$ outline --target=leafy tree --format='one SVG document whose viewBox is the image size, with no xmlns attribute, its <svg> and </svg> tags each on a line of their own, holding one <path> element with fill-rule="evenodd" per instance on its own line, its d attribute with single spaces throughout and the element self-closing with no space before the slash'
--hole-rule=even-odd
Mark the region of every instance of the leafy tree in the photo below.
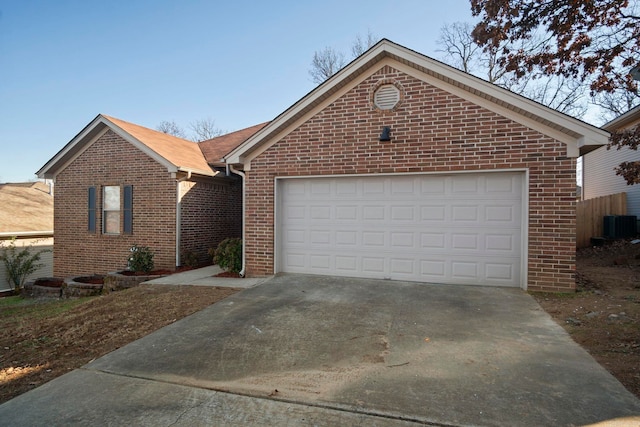
<svg viewBox="0 0 640 427">
<path fill-rule="evenodd" d="M 16 247 L 16 239 L 14 236 L 7 245 L 3 242 L 0 243 L 0 259 L 4 264 L 5 268 L 10 284 L 13 288 L 14 292 L 18 292 L 23 287 L 27 277 L 39 269 L 45 265 L 39 262 L 43 253 L 50 252 L 47 248 L 33 252 L 33 245 L 24 246 L 21 248 Z"/>
<path fill-rule="evenodd" d="M 347 64 L 347 60 L 345 54 L 330 47 L 326 47 L 319 51 L 315 51 L 309 72 L 313 82 L 316 84 L 321 84 L 336 73 Z M 358 34 L 351 47 L 352 59 L 360 55 L 378 42 L 381 39 L 369 31 L 364 39 Z"/>
<path fill-rule="evenodd" d="M 473 15 L 481 18 L 473 31 L 474 39 L 486 49 L 499 49 L 500 63 L 519 78 L 535 70 L 547 75 L 553 75 L 582 80 L 588 84 L 592 95 L 603 105 L 621 104 L 628 107 L 640 104 L 638 84 L 631 74 L 630 70 L 640 64 L 640 0 L 558 0 L 550 1 L 528 0 L 470 0 Z M 625 146 L 637 150 L 637 130 L 613 133 L 608 148 Z M 624 177 L 628 184 L 640 183 L 640 162 L 629 162 L 618 167 L 616 173 Z M 539 33 L 541 42 L 535 50 L 513 49 L 513 45 L 534 38 Z"/>
<path fill-rule="evenodd" d="M 611 92 L 620 88 L 636 93 L 638 86 L 628 71 L 640 62 L 640 5 L 637 0 L 558 0 L 550 1 L 528 0 L 470 0 L 473 14 L 481 19 L 473 31 L 474 39 L 483 46 L 501 49 L 501 61 L 507 70 L 513 72 L 519 77 L 538 69 L 549 75 L 553 74 L 579 78 L 589 81 L 592 92 Z M 518 42 L 530 40 L 541 31 L 541 45 L 536 50 L 512 49 Z"/>
</svg>

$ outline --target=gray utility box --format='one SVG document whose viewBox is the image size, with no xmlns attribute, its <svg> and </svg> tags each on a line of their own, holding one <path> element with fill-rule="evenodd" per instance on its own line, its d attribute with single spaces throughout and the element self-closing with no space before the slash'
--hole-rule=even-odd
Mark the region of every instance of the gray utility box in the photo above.
<svg viewBox="0 0 640 427">
<path fill-rule="evenodd" d="M 629 215 L 608 215 L 604 216 L 603 229 L 603 234 L 605 238 L 612 239 L 635 237 L 637 233 L 636 226 L 637 228 L 637 217 Z"/>
</svg>

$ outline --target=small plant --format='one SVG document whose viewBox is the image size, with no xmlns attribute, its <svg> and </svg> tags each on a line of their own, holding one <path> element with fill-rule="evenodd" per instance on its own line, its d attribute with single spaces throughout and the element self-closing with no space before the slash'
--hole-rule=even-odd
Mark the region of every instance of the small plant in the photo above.
<svg viewBox="0 0 640 427">
<path fill-rule="evenodd" d="M 33 252 L 33 244 L 20 248 L 16 247 L 16 237 L 13 237 L 7 246 L 3 241 L 0 245 L 0 259 L 4 264 L 10 285 L 15 293 L 19 292 L 25 283 L 27 277 L 45 265 L 39 262 L 43 253 L 50 252 L 47 248 Z"/>
<path fill-rule="evenodd" d="M 128 259 L 128 269 L 135 272 L 143 272 L 148 273 L 154 269 L 154 262 L 153 260 L 154 254 L 149 247 L 145 246 L 139 246 L 135 243 L 130 249 L 131 254 Z"/>
<path fill-rule="evenodd" d="M 242 269 L 242 239 L 238 238 L 227 238 L 221 242 L 215 250 L 210 249 L 209 253 L 213 255 L 213 262 L 225 270 L 230 272 L 237 273 Z"/>
<path fill-rule="evenodd" d="M 182 255 L 181 260 L 182 258 L 182 264 L 187 267 L 194 268 L 198 267 L 199 263 L 199 259 L 197 253 L 191 250 L 185 250 Z"/>
</svg>

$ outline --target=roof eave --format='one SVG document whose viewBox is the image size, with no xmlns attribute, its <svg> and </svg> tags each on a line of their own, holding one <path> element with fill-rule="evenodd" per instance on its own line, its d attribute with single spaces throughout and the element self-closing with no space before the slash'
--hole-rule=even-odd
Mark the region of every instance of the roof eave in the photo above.
<svg viewBox="0 0 640 427">
<path fill-rule="evenodd" d="M 635 122 L 640 119 L 640 104 L 625 113 L 619 116 L 602 126 L 602 128 L 608 131 L 612 132 L 618 129 L 624 128 Z"/>
<path fill-rule="evenodd" d="M 183 167 L 174 164 L 153 150 L 100 113 L 35 174 L 42 179 L 54 179 L 59 172 L 61 170 L 83 152 L 88 144 L 108 128 L 166 168 L 169 173 L 175 173 L 179 171 L 190 171 L 205 176 L 215 176 L 217 172 L 210 170 L 205 170 Z"/>
</svg>

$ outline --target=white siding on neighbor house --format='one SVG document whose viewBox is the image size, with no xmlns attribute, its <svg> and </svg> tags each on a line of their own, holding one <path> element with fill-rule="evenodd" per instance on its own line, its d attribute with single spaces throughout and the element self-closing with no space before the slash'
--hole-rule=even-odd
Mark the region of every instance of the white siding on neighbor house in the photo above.
<svg viewBox="0 0 640 427">
<path fill-rule="evenodd" d="M 623 177 L 616 175 L 615 168 L 624 161 L 640 161 L 640 151 L 632 150 L 627 148 L 607 150 L 605 145 L 585 155 L 583 159 L 583 199 L 587 199 L 619 193 L 623 192 L 627 193 L 627 214 L 640 217 L 640 185 L 627 185 Z"/>
<path fill-rule="evenodd" d="M 20 239 L 16 241 L 16 246 L 19 248 L 32 244 L 34 250 L 50 250 L 41 255 L 40 263 L 45 265 L 28 277 L 27 280 L 43 277 L 51 277 L 53 274 L 53 238 L 36 238 L 34 239 Z M 0 261 L 0 291 L 3 291 L 12 289 L 7 276 L 4 263 Z M 9 241 L 4 239 L 4 245 L 8 245 Z"/>
</svg>

